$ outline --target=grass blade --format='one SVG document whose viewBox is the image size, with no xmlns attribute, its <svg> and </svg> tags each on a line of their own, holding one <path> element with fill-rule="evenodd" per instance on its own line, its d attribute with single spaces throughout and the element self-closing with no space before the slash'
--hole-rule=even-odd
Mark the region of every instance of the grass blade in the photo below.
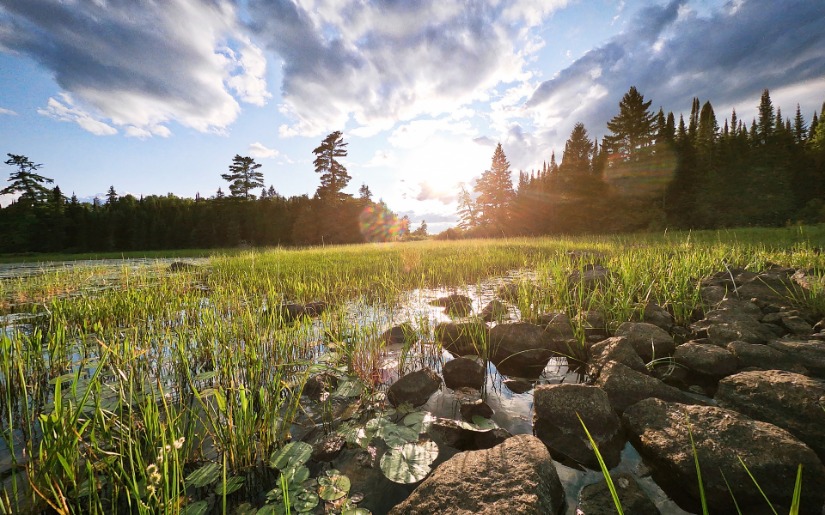
<svg viewBox="0 0 825 515">
<path fill-rule="evenodd" d="M 614 484 L 601 454 L 596 443 L 589 432 L 585 424 L 577 412 L 577 416 L 591 445 L 599 463 L 601 470 L 606 482 L 618 514 L 619 515 L 624 515 L 620 500 Z"/>
</svg>

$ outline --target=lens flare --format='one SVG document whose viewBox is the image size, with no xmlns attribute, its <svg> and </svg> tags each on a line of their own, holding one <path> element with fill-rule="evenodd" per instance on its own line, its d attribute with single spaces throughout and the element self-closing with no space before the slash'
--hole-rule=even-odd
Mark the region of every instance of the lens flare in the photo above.
<svg viewBox="0 0 825 515">
<path fill-rule="evenodd" d="M 403 234 L 404 230 L 401 222 L 393 212 L 386 208 L 378 204 L 373 204 L 365 207 L 361 212 L 359 216 L 359 223 L 360 231 L 365 241 L 370 242 L 378 242 L 395 241 Z"/>
</svg>

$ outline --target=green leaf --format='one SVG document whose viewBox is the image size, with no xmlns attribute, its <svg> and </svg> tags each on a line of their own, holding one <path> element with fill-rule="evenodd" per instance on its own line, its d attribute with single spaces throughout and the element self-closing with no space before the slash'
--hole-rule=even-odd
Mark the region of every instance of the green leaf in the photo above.
<svg viewBox="0 0 825 515">
<path fill-rule="evenodd" d="M 205 500 L 201 500 L 186 505 L 181 512 L 181 515 L 205 515 L 209 510 L 209 503 Z"/>
<path fill-rule="evenodd" d="M 216 485 L 215 492 L 218 495 L 228 495 L 235 492 L 240 489 L 243 485 L 246 477 L 240 476 L 234 476 L 227 479 L 226 483 L 219 483 Z"/>
<path fill-rule="evenodd" d="M 475 424 L 460 420 L 453 421 L 458 424 L 461 428 L 469 431 L 478 432 L 486 432 L 491 430 L 497 427 L 493 422 L 486 419 L 481 418 L 482 421 L 486 421 L 481 425 Z M 474 417 L 474 421 L 478 417 Z"/>
<path fill-rule="evenodd" d="M 430 466 L 438 455 L 438 447 L 434 442 L 428 441 L 423 443 L 409 443 L 388 452 L 381 457 L 380 466 L 386 477 L 394 482 L 405 484 L 420 482 L 431 470 Z"/>
<path fill-rule="evenodd" d="M 203 381 L 212 379 L 217 376 L 217 371 L 204 371 L 206 372 L 202 372 L 196 376 L 194 378 L 195 381 Z"/>
<path fill-rule="evenodd" d="M 319 490 L 319 496 L 326 501 L 333 501 L 342 498 L 349 492 L 351 485 L 349 478 L 335 469 L 331 469 L 325 472 L 325 475 L 318 478 Z"/>
<path fill-rule="evenodd" d="M 319 495 L 307 488 L 303 488 L 295 494 L 291 496 L 292 505 L 293 505 L 297 512 L 302 513 L 312 511 L 320 502 Z"/>
<path fill-rule="evenodd" d="M 283 471 L 289 468 L 296 468 L 304 464 L 310 459 L 312 452 L 312 446 L 304 442 L 290 442 L 283 447 L 272 454 L 270 460 L 270 465 L 273 467 Z"/>
<path fill-rule="evenodd" d="M 405 416 L 402 422 L 404 425 L 420 433 L 424 432 L 435 419 L 430 412 L 420 411 L 410 413 Z"/>
<path fill-rule="evenodd" d="M 197 469 L 188 475 L 185 480 L 188 486 L 192 486 L 196 488 L 201 488 L 209 485 L 218 480 L 221 474 L 221 466 L 216 463 L 207 463 L 207 464 Z"/>
<path fill-rule="evenodd" d="M 310 474 L 309 470 L 306 466 L 300 465 L 302 466 L 288 468 L 282 471 L 289 485 L 295 485 L 296 488 L 309 478 Z"/>
<path fill-rule="evenodd" d="M 364 391 L 363 385 L 358 380 L 345 380 L 340 383 L 333 395 L 337 397 L 351 398 L 361 396 Z"/>
<path fill-rule="evenodd" d="M 342 511 L 340 515 L 372 515 L 371 511 L 364 508 L 356 507 L 354 508 L 349 508 Z"/>
<path fill-rule="evenodd" d="M 476 415 L 472 419 L 473 425 L 477 426 L 478 430 L 484 431 L 488 431 L 494 429 L 498 427 L 496 423 L 492 420 Z"/>
</svg>

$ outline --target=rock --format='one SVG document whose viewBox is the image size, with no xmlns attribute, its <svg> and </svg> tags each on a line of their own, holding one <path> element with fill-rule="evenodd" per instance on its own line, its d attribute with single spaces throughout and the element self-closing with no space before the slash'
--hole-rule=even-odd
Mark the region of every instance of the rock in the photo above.
<svg viewBox="0 0 825 515">
<path fill-rule="evenodd" d="M 197 264 L 181 261 L 174 261 L 168 266 L 167 271 L 169 272 L 173 272 L 192 271 L 197 270 L 200 268 Z"/>
<path fill-rule="evenodd" d="M 699 334 L 704 329 L 711 343 L 721 346 L 725 346 L 732 341 L 744 341 L 750 343 L 764 343 L 776 337 L 767 324 L 761 324 L 758 318 L 743 312 L 724 310 L 714 310 L 706 314 L 706 318 L 690 326 Z"/>
<path fill-rule="evenodd" d="M 462 451 L 471 450 L 475 450 L 475 432 L 464 427 L 458 422 L 454 420 L 446 418 L 438 418 L 429 424 L 427 430 L 427 434 L 442 450 L 446 447 Z"/>
<path fill-rule="evenodd" d="M 725 317 L 725 313 L 735 312 L 751 316 L 758 319 L 762 316 L 763 312 L 757 304 L 748 300 L 743 300 L 732 298 L 726 298 L 717 304 L 715 310 L 705 315 L 709 318 L 713 319 L 715 315 L 711 313 L 718 313 L 721 317 Z"/>
<path fill-rule="evenodd" d="M 506 306 L 498 300 L 492 300 L 481 310 L 481 319 L 487 322 L 500 321 L 508 318 L 509 314 Z"/>
<path fill-rule="evenodd" d="M 472 311 L 472 299 L 467 296 L 459 294 L 451 294 L 451 295 L 433 300 L 429 304 L 436 306 L 441 306 L 445 308 L 445 312 L 458 316 L 465 316 Z"/>
<path fill-rule="evenodd" d="M 693 373 L 716 378 L 724 377 L 734 373 L 738 367 L 737 358 L 730 352 L 724 348 L 711 344 L 691 341 L 677 347 L 674 354 L 674 359 L 677 364 L 683 366 Z"/>
<path fill-rule="evenodd" d="M 813 327 L 805 320 L 800 316 L 791 316 L 785 315 L 781 317 L 781 324 L 790 332 L 795 335 L 807 336 L 813 333 Z"/>
<path fill-rule="evenodd" d="M 672 337 L 663 329 L 653 324 L 641 322 L 625 322 L 619 326 L 614 335 L 625 337 L 645 363 L 651 362 L 655 359 L 672 356 L 676 346 Z"/>
<path fill-rule="evenodd" d="M 592 377 L 597 377 L 605 365 L 610 362 L 618 362 L 623 364 L 634 370 L 646 374 L 648 372 L 644 362 L 630 343 L 627 338 L 618 336 L 606 339 L 589 347 L 588 352 L 589 357 L 588 374 Z"/>
<path fill-rule="evenodd" d="M 543 441 L 554 456 L 562 456 L 592 469 L 599 469 L 599 464 L 582 425 L 582 421 L 596 443 L 608 468 L 612 468 L 618 464 L 624 442 L 619 419 L 611 406 L 607 393 L 598 387 L 579 384 L 553 384 L 537 386 L 534 393 L 534 434 Z"/>
<path fill-rule="evenodd" d="M 585 334 L 585 339 L 589 342 L 597 342 L 605 339 L 609 336 L 606 327 L 606 320 L 604 314 L 599 311 L 593 310 L 580 312 L 577 317 L 579 322 L 584 330 Z"/>
<path fill-rule="evenodd" d="M 566 342 L 575 338 L 575 336 L 569 316 L 565 313 L 561 312 L 550 312 L 539 315 L 538 324 L 544 327 L 544 329 L 548 334 L 552 340 L 560 342 Z"/>
<path fill-rule="evenodd" d="M 527 392 L 533 389 L 534 385 L 532 381 L 521 379 L 514 379 L 510 378 L 504 380 L 503 383 L 510 391 L 516 394 L 522 394 Z"/>
<path fill-rule="evenodd" d="M 330 433 L 325 435 L 321 435 L 309 442 L 313 446 L 312 459 L 323 462 L 329 462 L 335 459 L 342 450 L 346 444 L 346 440 L 343 435 L 336 433 Z"/>
<path fill-rule="evenodd" d="M 516 302 L 519 297 L 519 284 L 515 283 L 506 283 L 499 286 L 497 292 L 497 296 L 502 299 L 512 302 Z"/>
<path fill-rule="evenodd" d="M 580 287 L 587 291 L 592 291 L 605 286 L 610 280 L 612 276 L 611 271 L 600 265 L 586 264 L 581 271 L 575 270 L 568 275 L 568 286 L 572 289 Z"/>
<path fill-rule="evenodd" d="M 517 435 L 490 449 L 460 453 L 441 465 L 417 487 L 409 497 L 390 511 L 390 515 L 427 515 L 436 513 L 497 515 L 501 514 L 544 515 L 562 513 L 565 501 L 564 491 L 549 453 L 541 441 L 530 435 Z"/>
<path fill-rule="evenodd" d="M 403 323 L 386 330 L 382 334 L 380 340 L 388 344 L 402 344 L 415 341 L 417 337 L 413 328 L 410 323 Z"/>
<path fill-rule="evenodd" d="M 685 509 L 697 510 L 699 493 L 689 426 L 701 469 L 705 495 L 711 513 L 734 513 L 731 495 L 735 497 L 742 514 L 766 508 L 764 499 L 741 464 L 739 458 L 744 462 L 768 498 L 782 506 L 784 512 L 790 506 L 798 464 L 804 466 L 802 512 L 820 514 L 825 500 L 825 468 L 812 450 L 788 432 L 774 425 L 754 420 L 731 410 L 708 406 L 693 406 L 671 403 L 658 399 L 646 399 L 628 408 L 623 414 L 623 423 L 632 443 L 662 477 L 669 477 L 671 481 L 659 481 L 660 486 L 678 502 L 686 503 L 683 494 L 687 493 L 693 500 Z"/>
<path fill-rule="evenodd" d="M 755 298 L 763 302 L 774 302 L 782 304 L 790 304 L 789 298 L 794 296 L 799 297 L 802 292 L 801 287 L 794 283 L 788 275 L 781 272 L 780 273 L 764 272 L 746 281 L 739 287 L 737 292 L 740 299 L 748 299 Z"/>
<path fill-rule="evenodd" d="M 305 314 L 310 317 L 320 316 L 326 309 L 328 305 L 324 302 L 317 301 L 308 303 L 303 306 Z"/>
<path fill-rule="evenodd" d="M 489 449 L 502 443 L 513 436 L 510 432 L 502 428 L 496 428 L 489 431 L 475 432 L 474 437 L 475 447 L 478 449 Z"/>
<path fill-rule="evenodd" d="M 462 417 L 465 421 L 472 422 L 474 417 L 479 417 L 487 419 L 491 419 L 494 413 L 491 407 L 487 403 L 480 399 L 476 401 L 467 403 L 462 403 L 460 407 L 460 412 Z"/>
<path fill-rule="evenodd" d="M 728 291 L 725 287 L 713 285 L 713 286 L 700 287 L 700 295 L 704 303 L 709 306 L 715 306 L 726 298 Z"/>
<path fill-rule="evenodd" d="M 501 374 L 520 377 L 538 377 L 548 363 L 549 359 L 555 355 L 565 356 L 569 353 L 566 346 L 552 340 L 548 334 L 540 327 L 529 323 L 517 322 L 519 323 L 500 324 L 490 329 L 490 342 L 491 358 Z"/>
<path fill-rule="evenodd" d="M 483 365 L 472 359 L 460 357 L 449 361 L 444 364 L 442 371 L 445 383 L 448 388 L 454 389 L 462 387 L 467 387 L 480 389 L 484 386 L 486 369 Z"/>
<path fill-rule="evenodd" d="M 605 390 L 614 409 L 620 413 L 630 406 L 644 399 L 651 397 L 677 402 L 690 403 L 701 403 L 702 401 L 664 383 L 660 380 L 636 371 L 620 363 L 608 363 L 602 370 L 600 375 L 595 384 Z"/>
<path fill-rule="evenodd" d="M 388 400 L 395 406 L 405 403 L 409 403 L 416 407 L 424 404 L 428 401 L 429 397 L 439 389 L 441 384 L 441 380 L 437 374 L 428 368 L 424 368 L 401 377 L 388 389 L 387 396 Z"/>
<path fill-rule="evenodd" d="M 806 341 L 794 340 L 775 340 L 767 344 L 772 348 L 785 352 L 787 357 L 795 364 L 803 367 L 809 371 L 812 375 L 819 377 L 825 377 L 825 342 L 813 340 Z"/>
<path fill-rule="evenodd" d="M 443 344 L 444 349 L 458 356 L 477 355 L 482 355 L 489 339 L 489 328 L 483 322 L 477 321 L 475 322 L 457 323 L 439 323 L 434 329 L 436 340 Z"/>
<path fill-rule="evenodd" d="M 784 352 L 767 345 L 759 344 L 753 344 L 739 341 L 735 341 L 727 344 L 727 349 L 734 355 L 737 360 L 738 369 L 748 368 L 775 369 L 801 373 L 807 373 L 807 369 L 797 364 L 794 364 L 792 359 Z"/>
<path fill-rule="evenodd" d="M 313 400 L 320 401 L 323 394 L 327 392 L 332 392 L 337 388 L 338 382 L 337 377 L 329 373 L 325 372 L 311 376 L 306 382 L 303 388 L 302 394 L 307 396 Z"/>
<path fill-rule="evenodd" d="M 825 382 L 794 373 L 775 370 L 741 372 L 723 379 L 720 383 L 715 397 L 720 406 L 731 409 L 755 419 L 770 423 L 785 429 L 808 445 L 817 453 L 821 460 L 825 460 Z"/>
<path fill-rule="evenodd" d="M 634 309 L 631 319 L 632 322 L 642 322 L 649 323 L 661 328 L 665 331 L 670 331 L 674 324 L 674 319 L 670 312 L 653 302 L 643 304 L 637 304 Z"/>
<path fill-rule="evenodd" d="M 620 473 L 611 476 L 624 513 L 633 514 L 656 515 L 660 513 L 657 507 L 644 492 L 633 477 L 627 473 Z M 585 515 L 612 515 L 616 513 L 616 508 L 606 481 L 602 481 L 585 486 L 580 493 L 578 509 Z"/>
</svg>

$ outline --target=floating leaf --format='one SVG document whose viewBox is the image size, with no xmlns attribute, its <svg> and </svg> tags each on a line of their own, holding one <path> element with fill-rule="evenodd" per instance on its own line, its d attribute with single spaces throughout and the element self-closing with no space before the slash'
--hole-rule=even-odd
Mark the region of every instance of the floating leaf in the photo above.
<svg viewBox="0 0 825 515">
<path fill-rule="evenodd" d="M 430 412 L 420 411 L 407 414 L 402 421 L 404 425 L 420 433 L 424 432 L 435 419 Z"/>
<path fill-rule="evenodd" d="M 185 480 L 188 485 L 197 488 L 201 488 L 209 485 L 218 480 L 221 474 L 221 468 L 219 464 L 215 463 L 208 463 L 189 474 Z"/>
<path fill-rule="evenodd" d="M 215 493 L 218 495 L 228 495 L 235 492 L 240 489 L 243 485 L 246 477 L 240 476 L 233 476 L 228 478 L 225 484 L 220 482 L 217 486 L 216 484 Z"/>
<path fill-rule="evenodd" d="M 340 515 L 372 515 L 371 511 L 364 508 L 356 507 L 354 508 L 348 508 L 342 511 Z"/>
<path fill-rule="evenodd" d="M 250 504 L 251 503 L 246 502 L 238 506 L 232 511 L 232 515 L 256 515 L 258 511 L 255 507 Z"/>
<path fill-rule="evenodd" d="M 422 480 L 431 470 L 430 466 L 438 454 L 438 447 L 434 442 L 428 441 L 423 443 L 409 443 L 388 452 L 381 458 L 380 466 L 386 477 L 392 481 L 404 484 L 415 483 Z"/>
<path fill-rule="evenodd" d="M 209 503 L 205 500 L 200 500 L 186 505 L 181 512 L 181 515 L 205 515 L 209 510 Z"/>
<path fill-rule="evenodd" d="M 298 467 L 291 467 L 286 469 L 282 471 L 288 484 L 293 485 L 293 484 L 298 485 L 309 479 L 310 473 L 308 468 L 302 465 Z"/>
<path fill-rule="evenodd" d="M 319 495 L 307 488 L 303 488 L 291 495 L 290 499 L 295 510 L 300 513 L 312 511 L 320 502 Z"/>
<path fill-rule="evenodd" d="M 486 432 L 495 429 L 496 425 L 490 421 L 487 422 L 482 425 L 479 425 L 460 420 L 453 421 L 463 429 L 470 431 L 477 432 Z M 488 420 L 481 418 L 482 422 Z M 474 417 L 474 423 L 476 418 L 480 418 L 480 417 Z"/>
<path fill-rule="evenodd" d="M 355 397 L 360 397 L 364 390 L 363 385 L 359 381 L 353 380 L 343 380 L 339 385 L 334 394 L 335 396 L 348 398 Z"/>
<path fill-rule="evenodd" d="M 476 430 L 485 431 L 496 429 L 498 426 L 493 420 L 482 417 L 478 415 L 474 415 L 472 419 L 473 424 L 479 428 Z"/>
<path fill-rule="evenodd" d="M 283 471 L 289 468 L 296 468 L 307 462 L 311 456 L 312 452 L 312 446 L 304 442 L 291 442 L 272 454 L 270 460 L 270 465 L 273 467 Z"/>
<path fill-rule="evenodd" d="M 335 469 L 331 469 L 325 472 L 325 475 L 318 478 L 319 490 L 319 496 L 326 501 L 333 501 L 342 498 L 349 492 L 351 485 L 349 478 Z"/>
</svg>

